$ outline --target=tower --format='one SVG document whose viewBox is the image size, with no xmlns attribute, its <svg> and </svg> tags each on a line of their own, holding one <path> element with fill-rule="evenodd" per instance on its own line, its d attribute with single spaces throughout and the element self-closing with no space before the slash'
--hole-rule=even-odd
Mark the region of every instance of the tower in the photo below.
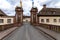
<svg viewBox="0 0 60 40">
<path fill-rule="evenodd" d="M 38 10 L 37 7 L 34 7 L 34 2 L 32 2 L 32 7 L 30 11 L 31 15 L 31 22 L 30 20 L 31 24 L 36 25 L 37 23 L 37 14 Z"/>
<path fill-rule="evenodd" d="M 15 8 L 16 14 L 15 13 L 16 23 L 21 24 L 23 23 L 23 10 L 22 5 L 22 1 L 20 0 L 20 7 L 17 7 Z"/>
</svg>

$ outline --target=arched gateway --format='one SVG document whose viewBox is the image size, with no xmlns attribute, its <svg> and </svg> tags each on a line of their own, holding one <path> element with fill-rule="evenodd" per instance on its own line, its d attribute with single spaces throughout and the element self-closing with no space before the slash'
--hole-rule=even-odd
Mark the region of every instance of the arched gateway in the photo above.
<svg viewBox="0 0 60 40">
<path fill-rule="evenodd" d="M 22 5 L 22 1 L 20 0 L 20 7 L 16 7 L 15 9 L 16 13 L 15 19 L 16 23 L 24 24 L 23 23 L 23 10 Z M 37 7 L 32 7 L 30 11 L 31 14 L 30 19 L 30 23 L 34 25 L 36 25 L 38 22 L 37 18 L 37 14 L 38 10 Z"/>
</svg>

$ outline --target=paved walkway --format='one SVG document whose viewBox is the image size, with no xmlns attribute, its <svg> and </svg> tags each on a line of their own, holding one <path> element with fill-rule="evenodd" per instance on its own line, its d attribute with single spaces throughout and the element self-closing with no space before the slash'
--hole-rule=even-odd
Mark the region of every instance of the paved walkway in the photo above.
<svg viewBox="0 0 60 40">
<path fill-rule="evenodd" d="M 41 29 L 43 31 L 48 34 L 52 36 L 58 40 L 60 40 L 60 33 L 47 29 L 37 26 L 37 28 Z"/>
<path fill-rule="evenodd" d="M 0 32 L 0 40 L 7 36 L 8 35 L 16 29 L 19 27 L 14 27 L 9 29 L 8 29 L 4 31 Z"/>
<path fill-rule="evenodd" d="M 16 30 L 8 36 L 5 38 L 3 39 L 6 40 L 51 40 L 49 39 L 43 35 L 44 34 L 39 33 L 39 31 L 33 27 L 33 26 L 28 23 L 24 23 L 24 25 Z"/>
</svg>

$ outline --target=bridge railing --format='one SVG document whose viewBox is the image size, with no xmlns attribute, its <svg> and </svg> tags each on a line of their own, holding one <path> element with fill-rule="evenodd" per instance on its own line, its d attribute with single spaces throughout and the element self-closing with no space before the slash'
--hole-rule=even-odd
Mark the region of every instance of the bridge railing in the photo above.
<svg viewBox="0 0 60 40">
<path fill-rule="evenodd" d="M 19 27 L 21 25 L 17 23 L 14 23 L 12 24 L 0 25 L 0 31 L 1 31 L 14 27 Z"/>
<path fill-rule="evenodd" d="M 58 32 L 60 32 L 60 26 L 56 25 L 47 24 L 39 23 L 39 27 L 40 26 L 47 29 L 52 30 Z"/>
</svg>

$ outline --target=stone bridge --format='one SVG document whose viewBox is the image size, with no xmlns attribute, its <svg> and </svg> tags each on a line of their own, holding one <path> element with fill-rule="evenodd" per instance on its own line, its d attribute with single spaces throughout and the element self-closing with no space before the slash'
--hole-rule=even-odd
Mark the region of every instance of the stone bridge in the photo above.
<svg viewBox="0 0 60 40">
<path fill-rule="evenodd" d="M 23 24 L 21 27 L 19 27 L 13 32 L 3 39 L 4 40 L 53 40 L 51 39 L 55 40 L 53 38 L 49 37 L 42 33 L 42 31 L 39 31 L 39 30 L 34 27 L 36 26 L 29 25 L 31 24 L 26 22 L 24 23 Z"/>
</svg>

